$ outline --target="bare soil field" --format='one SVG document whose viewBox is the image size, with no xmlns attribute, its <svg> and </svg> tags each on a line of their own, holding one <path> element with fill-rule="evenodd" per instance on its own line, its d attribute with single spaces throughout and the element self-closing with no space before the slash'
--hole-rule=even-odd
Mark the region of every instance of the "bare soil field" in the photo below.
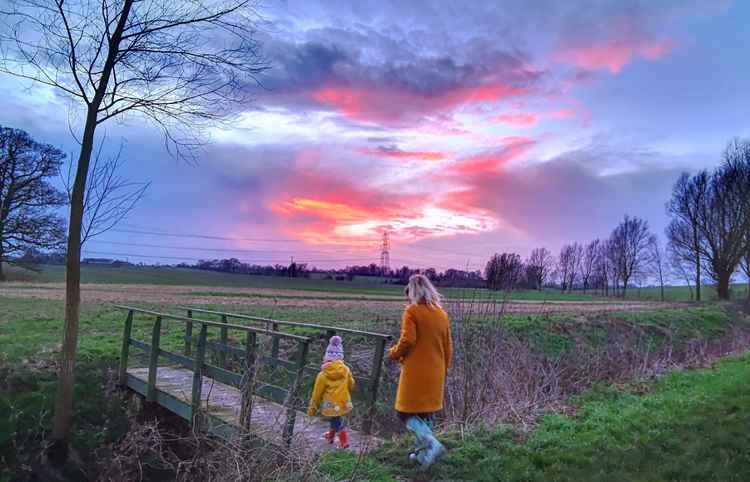
<svg viewBox="0 0 750 482">
<path fill-rule="evenodd" d="M 275 304 L 300 307 L 323 307 L 373 311 L 391 311 L 404 305 L 402 297 L 333 292 L 317 292 L 313 295 L 304 291 L 287 289 L 223 287 L 215 291 L 202 287 L 189 286 L 122 284 L 82 284 L 82 298 L 84 303 L 98 304 L 103 303 L 146 303 L 176 305 L 181 304 L 243 306 L 265 306 Z M 504 303 L 503 311 L 507 313 L 589 313 L 619 311 L 638 311 L 689 306 L 685 303 L 663 303 L 643 301 L 529 301 L 513 300 Z M 64 300 L 64 283 L 7 283 L 0 286 L 0 297 L 31 299 Z M 501 303 L 493 300 L 487 303 Z"/>
</svg>

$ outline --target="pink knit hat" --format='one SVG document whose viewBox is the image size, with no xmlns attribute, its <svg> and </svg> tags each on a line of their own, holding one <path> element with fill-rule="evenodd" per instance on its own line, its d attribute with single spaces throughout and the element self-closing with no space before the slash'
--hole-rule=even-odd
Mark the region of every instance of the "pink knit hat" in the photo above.
<svg viewBox="0 0 750 482">
<path fill-rule="evenodd" d="M 343 360 L 344 356 L 342 340 L 340 336 L 335 335 L 331 337 L 324 356 L 324 362 L 339 360 Z"/>
</svg>

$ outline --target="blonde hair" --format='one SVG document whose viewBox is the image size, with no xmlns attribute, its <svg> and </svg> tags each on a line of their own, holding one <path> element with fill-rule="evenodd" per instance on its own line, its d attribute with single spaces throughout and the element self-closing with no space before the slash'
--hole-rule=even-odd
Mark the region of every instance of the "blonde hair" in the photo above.
<svg viewBox="0 0 750 482">
<path fill-rule="evenodd" d="M 406 295 L 411 304 L 426 303 L 441 308 L 442 297 L 431 282 L 426 276 L 420 274 L 416 274 L 411 276 L 405 289 Z"/>
</svg>

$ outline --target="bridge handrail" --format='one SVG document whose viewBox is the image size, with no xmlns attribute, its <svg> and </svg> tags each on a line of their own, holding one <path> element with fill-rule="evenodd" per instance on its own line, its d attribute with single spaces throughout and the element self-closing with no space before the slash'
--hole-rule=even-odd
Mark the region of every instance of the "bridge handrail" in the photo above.
<svg viewBox="0 0 750 482">
<path fill-rule="evenodd" d="M 178 309 L 189 310 L 193 312 L 216 315 L 240 319 L 245 319 L 255 321 L 259 321 L 272 324 L 308 328 L 354 334 L 389 340 L 393 339 L 392 335 L 380 333 L 352 329 L 335 326 L 330 326 L 308 323 L 279 320 L 255 316 L 209 310 L 184 306 L 178 306 Z"/>
<path fill-rule="evenodd" d="M 115 308 L 126 311 L 130 311 L 162 317 L 164 319 L 170 319 L 180 321 L 187 323 L 196 323 L 214 327 L 223 328 L 269 335 L 269 336 L 293 339 L 299 341 L 310 341 L 309 337 L 291 334 L 272 330 L 233 324 L 205 320 L 149 310 L 125 305 L 114 305 Z M 199 311 L 193 308 L 192 311 Z"/>
</svg>

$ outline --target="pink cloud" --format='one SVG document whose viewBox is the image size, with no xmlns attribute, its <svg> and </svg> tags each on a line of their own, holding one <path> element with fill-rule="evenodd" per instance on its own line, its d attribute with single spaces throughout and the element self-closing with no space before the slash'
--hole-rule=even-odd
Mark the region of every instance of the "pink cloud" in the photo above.
<svg viewBox="0 0 750 482">
<path fill-rule="evenodd" d="M 514 127 L 525 128 L 534 126 L 538 122 L 539 118 L 538 114 L 521 113 L 516 114 L 502 114 L 490 119 L 492 122 L 506 124 Z"/>
<path fill-rule="evenodd" d="M 517 113 L 503 114 L 490 118 L 490 122 L 508 125 L 512 127 L 521 128 L 527 128 L 532 127 L 537 124 L 538 121 L 545 118 L 554 119 L 562 119 L 576 117 L 576 112 L 571 109 L 563 109 L 551 112 L 527 113 Z"/>
<path fill-rule="evenodd" d="M 612 39 L 603 43 L 586 45 L 577 45 L 565 47 L 555 54 L 555 60 L 589 70 L 599 70 L 606 69 L 615 74 L 620 72 L 623 67 L 637 58 L 641 58 L 651 61 L 656 61 L 671 52 L 675 47 L 675 43 L 669 39 L 658 41 L 653 41 L 629 39 Z"/>
<path fill-rule="evenodd" d="M 508 98 L 526 94 L 530 91 L 526 88 L 500 84 L 491 84 L 468 87 L 458 87 L 434 94 L 430 94 L 404 89 L 373 85 L 361 86 L 326 86 L 312 92 L 311 96 L 313 100 L 337 110 L 347 117 L 355 120 L 394 124 L 414 120 L 427 115 L 433 115 L 452 110 L 467 104 L 488 103 L 497 102 Z"/>
<path fill-rule="evenodd" d="M 439 161 L 447 159 L 447 155 L 445 153 L 434 151 L 405 151 L 395 147 L 385 147 L 381 146 L 375 149 L 369 148 L 360 148 L 356 150 L 361 153 L 370 156 L 391 159 L 400 160 L 405 162 L 414 161 Z"/>
<path fill-rule="evenodd" d="M 535 141 L 526 137 L 517 136 L 519 137 L 510 137 L 503 139 L 503 147 L 499 149 L 483 153 L 460 160 L 437 173 L 436 177 L 455 176 L 460 178 L 469 177 L 491 173 L 495 173 L 510 162 L 524 155 L 535 143 Z"/>
</svg>

